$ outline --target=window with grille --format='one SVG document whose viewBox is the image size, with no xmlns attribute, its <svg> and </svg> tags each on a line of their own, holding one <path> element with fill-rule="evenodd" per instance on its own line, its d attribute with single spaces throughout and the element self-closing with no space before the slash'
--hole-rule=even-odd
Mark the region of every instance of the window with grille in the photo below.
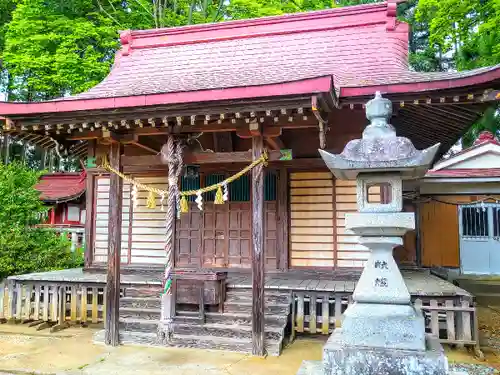
<svg viewBox="0 0 500 375">
<path fill-rule="evenodd" d="M 462 218 L 462 235 L 469 237 L 489 237 L 489 220 L 488 209 L 485 207 L 462 207 L 461 212 Z"/>
<path fill-rule="evenodd" d="M 246 202 L 250 201 L 251 193 L 251 174 L 246 174 L 228 185 L 229 193 L 229 201 L 234 202 Z M 265 201 L 275 201 L 277 194 L 277 177 L 275 171 L 266 171 L 264 179 L 264 195 Z M 195 177 L 181 177 L 180 186 L 181 191 L 195 190 L 200 189 L 201 185 L 199 176 Z M 224 180 L 227 176 L 220 174 L 212 174 L 204 176 L 204 186 L 209 186 L 215 184 Z M 217 190 L 205 193 L 203 197 L 205 202 L 214 202 L 216 191 Z M 189 196 L 187 201 L 194 202 L 197 196 Z"/>
</svg>

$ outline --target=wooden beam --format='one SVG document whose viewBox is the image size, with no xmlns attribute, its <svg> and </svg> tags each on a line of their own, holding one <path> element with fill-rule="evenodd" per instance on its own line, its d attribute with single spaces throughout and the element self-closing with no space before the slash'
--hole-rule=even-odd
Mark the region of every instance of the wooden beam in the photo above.
<svg viewBox="0 0 500 375">
<path fill-rule="evenodd" d="M 227 132 L 236 131 L 241 138 L 252 138 L 248 127 L 244 128 L 242 120 L 237 120 L 241 123 L 233 123 L 227 120 L 219 124 L 216 122 L 205 125 L 201 124 L 176 126 L 172 128 L 175 134 L 181 133 L 218 132 Z M 281 135 L 281 129 L 294 129 L 317 128 L 318 124 L 312 118 L 306 121 L 302 119 L 298 119 L 291 123 L 282 119 L 273 126 L 264 127 L 263 132 L 264 136 L 276 136 Z M 126 134 L 134 134 L 140 136 L 153 136 L 168 135 L 170 132 L 169 128 L 161 127 L 139 127 L 131 129 L 120 129 Z M 88 130 L 81 132 L 75 132 L 64 139 L 70 141 L 81 140 L 98 139 L 102 137 L 102 130 Z"/>
<path fill-rule="evenodd" d="M 143 149 L 154 154 L 155 155 L 156 155 L 161 151 L 152 148 L 141 143 L 137 141 L 138 142 L 135 142 L 129 143 L 135 146 Z"/>
<path fill-rule="evenodd" d="M 275 150 L 279 150 L 284 149 L 286 148 L 281 138 L 277 137 L 266 137 L 265 139 L 267 144 L 269 145 L 270 149 Z"/>
<path fill-rule="evenodd" d="M 84 267 L 87 268 L 92 265 L 94 245 L 93 240 L 94 216 L 94 198 L 95 178 L 95 174 L 86 174 L 86 210 L 85 233 Z M 92 140 L 88 142 L 87 157 L 95 157 L 96 147 L 96 140 Z"/>
<path fill-rule="evenodd" d="M 120 289 L 120 269 L 121 247 L 122 206 L 123 181 L 117 174 L 110 174 L 109 210 L 108 233 L 108 257 L 106 295 L 105 341 L 106 345 L 119 346 L 119 311 Z M 123 170 L 121 159 L 123 148 L 122 143 L 112 143 L 109 148 L 109 162 L 111 167 L 119 171 Z"/>
<path fill-rule="evenodd" d="M 246 113 L 253 112 L 258 113 L 268 110 L 275 111 L 282 108 L 291 109 L 302 107 L 307 108 L 310 102 L 310 95 L 302 95 L 297 97 L 282 98 L 276 99 L 259 99 L 206 103 L 205 102 L 201 108 L 199 103 L 194 103 L 171 105 L 159 105 L 143 107 L 125 108 L 106 110 L 80 111 L 55 114 L 43 114 L 38 116 L 22 115 L 16 118 L 16 122 L 12 126 L 52 125 L 61 124 L 103 122 L 127 120 L 132 122 L 136 119 L 148 119 L 150 118 L 161 119 L 165 117 L 173 124 L 175 121 L 176 117 L 183 117 L 187 120 L 188 117 L 195 115 L 199 118 L 205 115 L 219 115 L 222 113 Z"/>
<path fill-rule="evenodd" d="M 265 137 L 277 137 L 282 135 L 282 126 L 265 126 L 262 130 L 262 135 Z M 244 139 L 253 137 L 252 132 L 248 129 L 238 129 L 236 133 L 238 137 Z M 318 125 L 314 125 L 315 128 Z M 313 127 L 313 125 L 310 126 Z"/>
<path fill-rule="evenodd" d="M 265 266 L 264 243 L 264 179 L 263 166 L 261 165 L 252 170 L 252 263 L 252 355 L 263 356 L 265 352 L 264 334 L 265 330 L 264 299 L 264 268 Z M 253 160 L 258 159 L 263 151 L 263 136 L 257 136 L 252 139 L 252 152 Z"/>
<path fill-rule="evenodd" d="M 183 160 L 184 164 L 202 164 L 225 163 L 250 163 L 252 160 L 252 151 L 240 151 L 238 152 L 223 152 L 219 153 L 205 152 L 200 152 L 190 153 L 186 152 L 183 156 Z M 151 166 L 162 165 L 161 155 L 147 155 L 143 156 L 123 156 L 123 164 L 128 167 L 133 166 Z M 269 151 L 269 161 L 272 162 L 281 160 L 282 155 L 280 151 Z"/>
</svg>

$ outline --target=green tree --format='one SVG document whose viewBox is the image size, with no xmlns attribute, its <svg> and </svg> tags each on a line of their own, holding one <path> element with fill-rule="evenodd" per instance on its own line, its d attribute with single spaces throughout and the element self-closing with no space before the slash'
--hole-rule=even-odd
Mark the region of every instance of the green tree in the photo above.
<svg viewBox="0 0 500 375">
<path fill-rule="evenodd" d="M 64 236 L 59 236 L 50 230 L 35 227 L 47 214 L 48 207 L 43 204 L 39 198 L 39 193 L 32 187 L 37 183 L 40 173 L 33 171 L 21 164 L 15 162 L 8 165 L 0 164 L 0 279 L 13 274 L 60 269 L 80 266 L 82 262 L 81 253 L 71 253 L 70 248 L 70 241 Z"/>
<path fill-rule="evenodd" d="M 448 56 L 447 68 L 463 70 L 498 64 L 500 63 L 500 10 L 500 0 L 419 0 L 416 10 L 416 21 L 427 24 L 428 40 L 434 51 L 434 56 Z M 470 146 L 481 131 L 488 130 L 497 135 L 499 134 L 500 122 L 498 106 L 494 105 L 486 111 L 480 121 L 474 124 L 463 136 L 462 143 L 464 147 Z"/>
<path fill-rule="evenodd" d="M 11 78 L 8 83 L 11 99 L 28 101 L 45 100 L 87 90 L 101 81 L 111 67 L 114 52 L 117 47 L 116 30 L 112 25 L 112 21 L 94 10 L 83 1 L 69 9 L 55 5 L 67 3 L 58 1 L 53 4 L 49 1 L 39 0 L 25 0 L 18 4 L 12 15 L 12 21 L 8 24 L 2 58 Z"/>
</svg>

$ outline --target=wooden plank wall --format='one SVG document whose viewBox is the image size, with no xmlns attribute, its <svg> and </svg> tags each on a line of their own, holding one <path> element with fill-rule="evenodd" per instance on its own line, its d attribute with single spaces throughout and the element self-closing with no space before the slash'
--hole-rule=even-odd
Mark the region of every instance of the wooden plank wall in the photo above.
<svg viewBox="0 0 500 375">
<path fill-rule="evenodd" d="M 459 246 L 459 227 L 458 206 L 450 204 L 442 203 L 443 202 L 462 202 L 466 204 L 472 200 L 470 196 L 435 196 L 440 202 L 432 200 L 421 205 L 420 212 L 420 244 L 422 255 L 422 266 L 431 267 L 441 266 L 444 267 L 459 267 L 460 263 Z"/>
<path fill-rule="evenodd" d="M 345 228 L 345 214 L 351 212 L 357 212 L 356 191 L 356 180 L 335 180 L 335 186 L 336 208 L 336 218 L 337 234 L 336 238 L 337 246 L 337 267 L 351 267 L 360 268 L 364 267 L 366 261 L 369 255 L 369 251 L 365 246 L 358 244 L 358 237 Z M 372 187 L 370 190 L 370 202 L 380 202 L 381 192 L 379 187 Z"/>
<path fill-rule="evenodd" d="M 331 172 L 296 172 L 290 174 L 290 267 L 335 267 L 334 220 L 335 215 L 334 208 L 334 182 Z"/>
<path fill-rule="evenodd" d="M 108 241 L 109 196 L 110 178 L 106 176 L 101 176 L 96 178 L 95 210 L 95 222 L 93 262 L 100 263 L 107 261 Z M 121 252 L 121 263 L 129 263 L 129 243 L 128 238 L 129 218 L 131 206 L 130 193 L 130 184 L 124 182 L 123 189 L 122 235 Z"/>
<path fill-rule="evenodd" d="M 358 244 L 358 237 L 354 235 L 345 229 L 345 213 L 357 211 L 356 194 L 356 181 L 335 180 L 330 172 L 295 172 L 290 174 L 290 209 L 291 213 L 290 228 L 290 267 L 319 267 L 362 268 L 370 253 L 367 248 Z M 381 195 L 380 188 L 370 190 L 372 202 L 380 201 Z"/>
<path fill-rule="evenodd" d="M 131 198 L 131 187 L 129 183 L 124 182 L 123 189 L 121 260 L 123 264 L 165 264 L 164 254 L 165 226 L 165 212 L 161 211 L 161 197 L 156 197 L 156 209 L 150 209 L 146 207 L 148 192 L 139 189 L 138 200 L 138 205 L 134 210 Z M 109 198 L 109 177 L 102 176 L 97 178 L 96 187 L 96 212 L 95 217 L 94 256 L 93 261 L 97 263 L 107 262 L 108 236 Z M 162 189 L 166 189 L 166 179 L 163 175 L 153 177 L 136 177 L 137 181 Z"/>
<path fill-rule="evenodd" d="M 139 190 L 137 207 L 134 208 L 130 219 L 132 223 L 130 233 L 131 236 L 130 241 L 131 246 L 130 261 L 131 264 L 165 264 L 166 260 L 165 255 L 165 235 L 166 196 L 162 207 L 161 197 L 156 196 L 156 207 L 153 209 L 146 207 L 148 192 L 144 190 Z M 168 185 L 166 176 L 135 177 L 137 181 L 159 189 L 168 190 Z"/>
</svg>

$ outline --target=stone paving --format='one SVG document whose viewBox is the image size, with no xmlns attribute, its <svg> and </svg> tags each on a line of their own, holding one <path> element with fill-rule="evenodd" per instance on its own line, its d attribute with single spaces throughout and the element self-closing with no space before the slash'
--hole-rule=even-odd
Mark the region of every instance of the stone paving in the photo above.
<svg viewBox="0 0 500 375">
<path fill-rule="evenodd" d="M 299 338 L 278 357 L 256 358 L 248 355 L 218 351 L 190 349 L 137 347 L 127 346 L 110 348 L 92 343 L 92 336 L 97 330 L 90 328 L 72 328 L 53 334 L 46 331 L 37 331 L 24 325 L 13 325 L 2 324 L 0 328 L 0 375 L 25 374 L 54 375 L 142 375 L 251 375 L 295 375 L 303 360 L 321 360 L 321 351 L 324 344 L 324 338 Z M 470 375 L 488 375 L 496 372 L 483 366 L 500 364 L 499 358 L 493 353 L 486 353 L 487 363 L 475 361 L 469 353 L 454 351 L 448 353 L 449 360 L 469 363 L 456 368 L 462 371 L 468 369 Z"/>
</svg>

